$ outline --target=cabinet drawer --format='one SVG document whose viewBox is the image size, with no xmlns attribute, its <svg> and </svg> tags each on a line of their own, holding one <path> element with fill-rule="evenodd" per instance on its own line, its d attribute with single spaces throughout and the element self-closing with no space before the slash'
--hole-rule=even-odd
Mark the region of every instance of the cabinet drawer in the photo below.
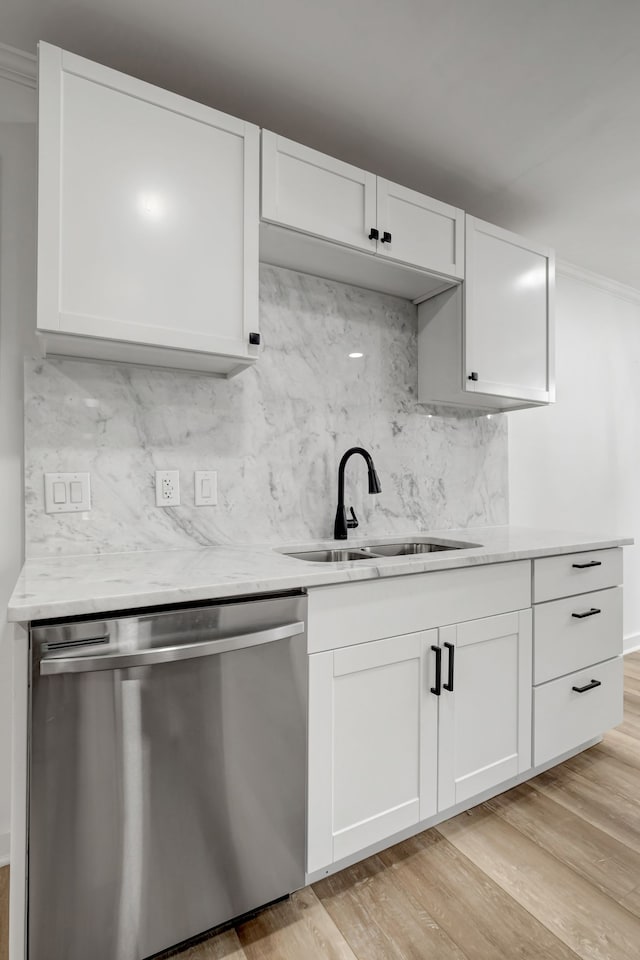
<svg viewBox="0 0 640 960">
<path fill-rule="evenodd" d="M 622 656 L 552 681 L 534 689 L 534 765 L 540 765 L 586 742 L 623 721 L 623 665 Z M 572 688 L 586 687 L 593 682 L 599 684 L 581 693 Z"/>
<path fill-rule="evenodd" d="M 610 549 L 591 551 L 537 559 L 533 560 L 533 603 L 565 597 L 618 585 L 622 583 L 622 551 L 619 547 Z"/>
<path fill-rule="evenodd" d="M 539 684 L 598 662 L 620 655 L 622 651 L 622 587 L 614 587 L 609 589 L 540 604 L 534 607 L 534 684 Z"/>
</svg>

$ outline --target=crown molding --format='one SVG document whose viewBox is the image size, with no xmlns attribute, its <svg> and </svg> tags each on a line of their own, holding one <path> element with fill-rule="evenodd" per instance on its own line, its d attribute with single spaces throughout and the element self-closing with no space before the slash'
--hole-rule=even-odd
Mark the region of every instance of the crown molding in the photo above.
<svg viewBox="0 0 640 960">
<path fill-rule="evenodd" d="M 640 305 L 640 290 L 634 287 L 609 278 L 587 269 L 568 262 L 560 260 L 556 265 L 556 271 L 557 275 L 577 280 L 604 291 L 623 300 Z"/>
<path fill-rule="evenodd" d="M 36 88 L 37 72 L 37 58 L 33 55 L 4 44 L 0 43 L 0 77 L 32 88 Z"/>
</svg>

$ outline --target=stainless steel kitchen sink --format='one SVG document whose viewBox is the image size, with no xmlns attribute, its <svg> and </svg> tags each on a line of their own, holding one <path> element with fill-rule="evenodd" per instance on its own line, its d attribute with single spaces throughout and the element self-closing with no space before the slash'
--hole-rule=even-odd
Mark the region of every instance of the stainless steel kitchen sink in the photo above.
<svg viewBox="0 0 640 960">
<path fill-rule="evenodd" d="M 286 552 L 285 555 L 299 559 L 314 562 L 338 562 L 369 559 L 375 557 L 372 553 L 357 549 L 330 549 L 326 550 L 317 550 L 297 552 Z"/>
<path fill-rule="evenodd" d="M 426 539 L 392 543 L 374 544 L 363 544 L 353 548 L 339 548 L 320 550 L 296 551 L 281 551 L 287 556 L 312 562 L 324 562 L 328 563 L 372 559 L 378 559 L 396 557 L 409 557 L 427 553 L 478 547 L 480 544 L 468 542 L 442 540 L 438 539 Z"/>
<path fill-rule="evenodd" d="M 410 556 L 434 552 L 463 549 L 481 546 L 475 543 L 433 540 L 425 540 L 423 541 L 410 541 L 399 543 L 373 544 L 360 548 L 374 555 L 385 557 Z"/>
</svg>

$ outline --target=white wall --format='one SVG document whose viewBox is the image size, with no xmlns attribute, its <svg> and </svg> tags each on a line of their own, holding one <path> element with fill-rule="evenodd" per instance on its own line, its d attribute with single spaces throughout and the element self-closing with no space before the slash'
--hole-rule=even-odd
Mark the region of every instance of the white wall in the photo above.
<svg viewBox="0 0 640 960">
<path fill-rule="evenodd" d="M 517 525 L 540 525 L 563 530 L 583 530 L 606 534 L 615 533 L 633 537 L 640 544 L 640 292 L 570 268 L 558 277 L 557 324 L 557 403 L 547 408 L 517 412 L 509 415 L 509 471 L 510 523 Z M 640 644 L 640 545 L 624 547 L 625 569 L 624 630 L 626 650 Z"/>
<path fill-rule="evenodd" d="M 23 553 L 22 451 L 23 439 L 23 355 L 36 349 L 30 333 L 34 325 L 35 307 L 36 169 L 36 97 L 34 89 L 0 76 L 0 864 L 8 860 L 8 841 L 10 828 L 11 688 L 11 631 L 6 622 L 6 605 L 21 566 Z"/>
</svg>

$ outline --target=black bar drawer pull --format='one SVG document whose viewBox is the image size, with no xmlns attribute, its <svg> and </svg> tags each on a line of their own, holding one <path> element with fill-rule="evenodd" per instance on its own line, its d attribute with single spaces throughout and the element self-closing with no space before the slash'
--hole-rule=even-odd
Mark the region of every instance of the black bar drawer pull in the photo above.
<svg viewBox="0 0 640 960">
<path fill-rule="evenodd" d="M 571 565 L 577 569 L 584 569 L 598 566 L 603 565 L 601 561 L 592 560 L 588 562 L 582 563 L 575 563 Z"/>
<path fill-rule="evenodd" d="M 454 686 L 454 645 L 445 641 L 444 646 L 449 650 L 448 669 L 448 680 L 442 687 L 449 692 L 453 692 Z"/>
<path fill-rule="evenodd" d="M 442 648 L 438 646 L 432 645 L 431 648 L 436 654 L 435 674 L 435 686 L 431 688 L 431 692 L 437 696 L 441 696 L 441 672 Z"/>
<path fill-rule="evenodd" d="M 602 611 L 598 608 L 589 608 L 591 609 L 583 613 L 572 613 L 571 617 L 578 619 L 583 619 L 595 615 L 600 614 Z"/>
<path fill-rule="evenodd" d="M 591 680 L 588 684 L 582 687 L 574 686 L 573 685 L 572 690 L 578 693 L 583 693 L 600 686 L 602 681 L 595 680 Z"/>
</svg>

